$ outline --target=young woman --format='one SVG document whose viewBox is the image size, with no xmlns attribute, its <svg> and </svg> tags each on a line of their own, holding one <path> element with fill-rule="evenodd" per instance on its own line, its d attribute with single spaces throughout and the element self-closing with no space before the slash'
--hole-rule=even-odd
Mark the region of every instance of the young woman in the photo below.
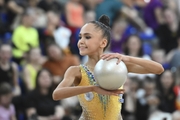
<svg viewBox="0 0 180 120">
<path fill-rule="evenodd" d="M 79 100 L 83 110 L 82 117 L 81 115 L 80 120 L 121 120 L 121 104 L 119 101 L 119 94 L 123 93 L 123 90 L 121 89 L 111 91 L 105 90 L 93 84 L 95 82 L 93 78 L 89 73 L 93 73 L 94 67 L 99 60 L 102 59 L 108 60 L 114 58 L 118 58 L 117 65 L 121 60 L 125 63 L 129 72 L 145 74 L 148 73 L 161 74 L 164 70 L 162 66 L 158 63 L 149 60 L 145 60 L 140 58 L 132 57 L 115 53 L 103 54 L 104 50 L 106 49 L 109 44 L 110 40 L 110 33 L 111 33 L 109 25 L 109 18 L 104 15 L 100 17 L 99 21 L 93 21 L 86 24 L 82 27 L 79 36 L 79 40 L 78 44 L 79 50 L 81 55 L 88 55 L 88 60 L 86 64 L 78 66 L 73 66 L 67 69 L 63 80 L 56 88 L 53 93 L 53 99 L 58 100 L 73 96 L 78 95 Z"/>
<path fill-rule="evenodd" d="M 35 89 L 29 92 L 26 97 L 24 101 L 26 103 L 24 103 L 26 107 L 26 112 L 28 119 L 49 120 L 58 120 L 62 119 L 62 118 L 65 114 L 64 110 L 61 106 L 59 101 L 55 101 L 53 100 L 51 94 L 52 96 L 52 83 L 53 81 L 51 76 L 52 76 L 50 72 L 46 69 L 42 69 L 38 71 L 36 78 L 36 85 Z"/>
</svg>

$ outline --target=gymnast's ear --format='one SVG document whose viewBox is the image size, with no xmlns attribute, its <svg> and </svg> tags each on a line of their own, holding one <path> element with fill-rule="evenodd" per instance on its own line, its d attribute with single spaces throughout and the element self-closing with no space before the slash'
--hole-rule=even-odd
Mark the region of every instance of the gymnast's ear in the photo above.
<svg viewBox="0 0 180 120">
<path fill-rule="evenodd" d="M 100 45 L 101 48 L 105 48 L 107 46 L 108 40 L 104 38 L 104 39 L 101 40 Z"/>
</svg>

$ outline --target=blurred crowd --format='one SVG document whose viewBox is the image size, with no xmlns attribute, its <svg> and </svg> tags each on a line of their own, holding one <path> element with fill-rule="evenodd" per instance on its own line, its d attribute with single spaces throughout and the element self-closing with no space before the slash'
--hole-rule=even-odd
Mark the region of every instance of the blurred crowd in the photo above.
<svg viewBox="0 0 180 120">
<path fill-rule="evenodd" d="M 162 64 L 165 70 L 163 74 L 159 75 L 148 74 L 142 75 L 129 73 L 127 81 L 124 86 L 125 92 L 123 96 L 125 100 L 122 106 L 122 116 L 124 120 L 180 120 L 180 21 L 180 0 L 0 0 L 0 120 L 77 120 L 81 114 L 81 108 L 76 97 L 69 98 L 58 101 L 53 101 L 52 97 L 52 93 L 56 86 L 60 83 L 63 78 L 64 74 L 68 67 L 85 63 L 88 57 L 84 56 L 80 56 L 77 45 L 80 28 L 88 21 L 97 20 L 103 14 L 109 15 L 112 32 L 111 44 L 105 52 L 116 52 L 127 55 L 145 58 L 143 59 L 153 60 Z"/>
</svg>

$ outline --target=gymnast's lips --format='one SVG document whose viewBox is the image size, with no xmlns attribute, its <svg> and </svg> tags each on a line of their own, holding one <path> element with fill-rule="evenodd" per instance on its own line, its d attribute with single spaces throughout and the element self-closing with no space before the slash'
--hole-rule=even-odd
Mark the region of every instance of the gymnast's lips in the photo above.
<svg viewBox="0 0 180 120">
<path fill-rule="evenodd" d="M 80 50 L 84 50 L 88 48 L 84 46 L 80 46 L 79 49 Z"/>
</svg>

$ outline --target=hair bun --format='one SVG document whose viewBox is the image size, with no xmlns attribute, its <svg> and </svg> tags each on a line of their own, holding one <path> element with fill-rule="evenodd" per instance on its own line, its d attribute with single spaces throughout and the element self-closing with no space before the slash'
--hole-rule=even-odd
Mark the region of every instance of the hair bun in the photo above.
<svg viewBox="0 0 180 120">
<path fill-rule="evenodd" d="M 100 22 L 104 24 L 109 27 L 110 27 L 110 23 L 109 25 L 110 20 L 108 16 L 105 15 L 101 15 L 103 16 L 100 16 L 99 21 Z"/>
</svg>

